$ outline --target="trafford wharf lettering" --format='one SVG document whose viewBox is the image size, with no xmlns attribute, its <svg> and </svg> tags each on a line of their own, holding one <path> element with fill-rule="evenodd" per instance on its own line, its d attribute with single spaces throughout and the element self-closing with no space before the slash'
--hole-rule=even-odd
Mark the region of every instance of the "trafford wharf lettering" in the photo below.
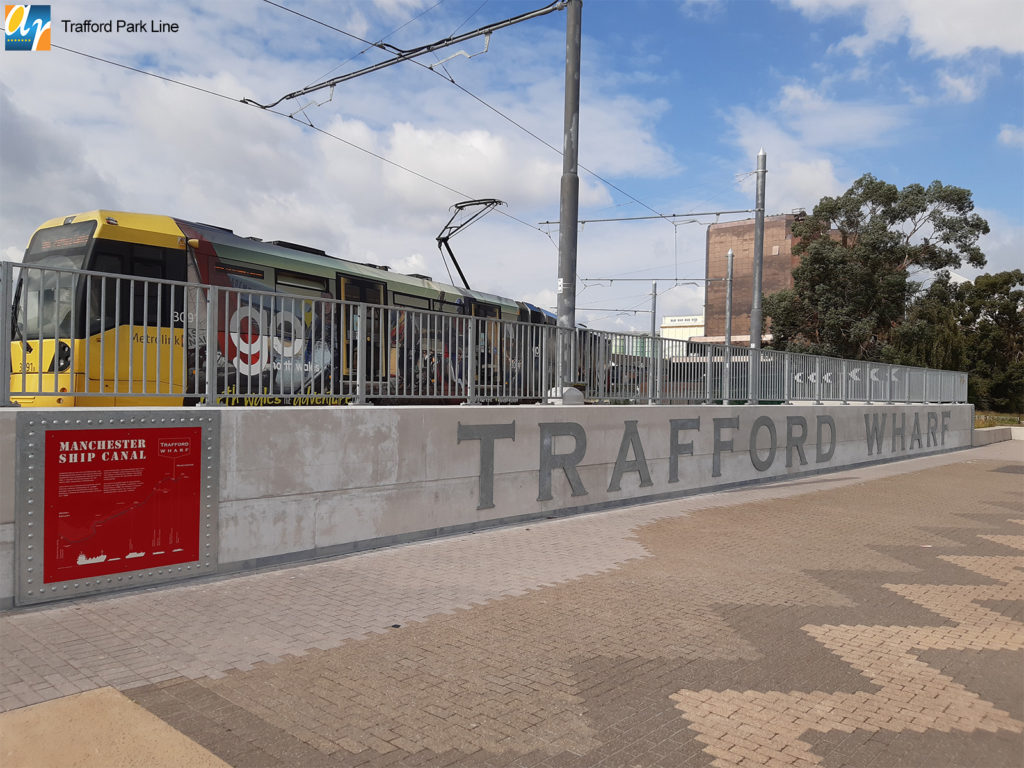
<svg viewBox="0 0 1024 768">
<path fill-rule="evenodd" d="M 625 476 L 636 476 L 633 485 L 643 489 L 657 485 L 667 491 L 680 482 L 682 461 L 708 461 L 711 479 L 723 477 L 723 462 L 737 454 L 746 454 L 755 477 L 784 462 L 786 469 L 808 467 L 808 471 L 830 464 L 841 441 L 834 416 L 821 414 L 810 417 L 799 415 L 761 415 L 745 420 L 743 416 L 675 418 L 645 426 L 647 445 L 642 438 L 638 420 L 624 420 L 616 456 L 590 456 L 589 466 L 595 463 L 609 465 L 606 492 L 620 494 Z M 945 447 L 951 411 L 921 413 L 876 413 L 864 414 L 863 459 L 875 460 L 887 451 L 894 454 Z M 579 470 L 588 454 L 588 437 L 585 426 L 576 422 L 538 422 L 538 502 L 553 500 L 553 478 L 562 475 L 573 498 L 590 495 Z M 518 425 L 514 422 L 495 424 L 457 424 L 457 444 L 472 440 L 479 443 L 478 510 L 494 508 L 494 482 L 499 441 L 516 441 Z M 652 475 L 652 462 L 646 457 L 657 441 L 660 478 Z"/>
</svg>

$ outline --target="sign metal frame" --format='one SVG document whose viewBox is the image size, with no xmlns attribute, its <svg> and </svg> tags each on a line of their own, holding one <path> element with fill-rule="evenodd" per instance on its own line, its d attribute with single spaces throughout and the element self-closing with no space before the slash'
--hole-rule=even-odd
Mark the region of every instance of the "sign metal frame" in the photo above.
<svg viewBox="0 0 1024 768">
<path fill-rule="evenodd" d="M 72 411 L 19 412 L 17 416 L 15 519 L 15 605 L 30 605 L 78 596 L 100 594 L 135 587 L 169 583 L 217 573 L 219 561 L 219 502 L 220 414 L 215 410 L 171 410 L 91 411 L 76 409 Z M 46 433 L 115 430 L 130 430 L 134 433 L 151 429 L 155 432 L 178 427 L 200 428 L 201 459 L 198 463 L 199 482 L 198 515 L 198 559 L 156 567 L 48 583 L 44 581 L 46 526 L 45 514 L 47 481 Z"/>
</svg>

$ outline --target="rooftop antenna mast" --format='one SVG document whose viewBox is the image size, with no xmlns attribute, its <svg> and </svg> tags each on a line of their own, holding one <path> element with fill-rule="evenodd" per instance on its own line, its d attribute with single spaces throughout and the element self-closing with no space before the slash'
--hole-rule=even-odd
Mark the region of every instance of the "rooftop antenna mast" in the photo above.
<svg viewBox="0 0 1024 768">
<path fill-rule="evenodd" d="M 451 208 L 453 214 L 436 239 L 443 258 L 445 249 L 467 290 L 471 288 L 449 245 L 450 238 L 487 214 L 499 205 L 506 205 L 503 201 L 496 199 L 478 199 L 464 201 L 454 204 Z M 456 219 L 468 211 L 470 212 L 456 224 Z"/>
</svg>

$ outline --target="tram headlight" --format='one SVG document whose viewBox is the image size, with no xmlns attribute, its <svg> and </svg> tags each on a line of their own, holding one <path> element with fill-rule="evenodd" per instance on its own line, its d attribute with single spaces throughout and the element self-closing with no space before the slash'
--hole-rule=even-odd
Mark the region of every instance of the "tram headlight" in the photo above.
<svg viewBox="0 0 1024 768">
<path fill-rule="evenodd" d="M 71 348 L 66 342 L 58 342 L 54 358 L 54 364 L 56 371 L 61 372 L 65 371 L 71 366 Z"/>
</svg>

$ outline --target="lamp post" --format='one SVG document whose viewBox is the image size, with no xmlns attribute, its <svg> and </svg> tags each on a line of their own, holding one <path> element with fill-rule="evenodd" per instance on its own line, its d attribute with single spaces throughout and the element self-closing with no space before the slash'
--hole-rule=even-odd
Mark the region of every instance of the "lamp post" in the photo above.
<svg viewBox="0 0 1024 768">
<path fill-rule="evenodd" d="M 755 404 L 759 401 L 760 355 L 762 331 L 762 282 L 765 203 L 766 155 L 763 147 L 757 155 L 757 177 L 755 207 L 755 227 L 754 240 L 752 301 L 750 319 L 751 324 L 750 335 L 750 351 L 748 378 L 748 404 Z"/>
<path fill-rule="evenodd" d="M 564 111 L 563 168 L 560 191 L 559 249 L 557 297 L 557 321 L 560 352 L 557 385 L 560 397 L 571 383 L 572 363 L 572 345 L 575 328 L 577 250 L 577 228 L 579 193 L 578 160 L 579 132 L 581 20 L 582 0 L 568 0 L 567 12 Z"/>
</svg>

